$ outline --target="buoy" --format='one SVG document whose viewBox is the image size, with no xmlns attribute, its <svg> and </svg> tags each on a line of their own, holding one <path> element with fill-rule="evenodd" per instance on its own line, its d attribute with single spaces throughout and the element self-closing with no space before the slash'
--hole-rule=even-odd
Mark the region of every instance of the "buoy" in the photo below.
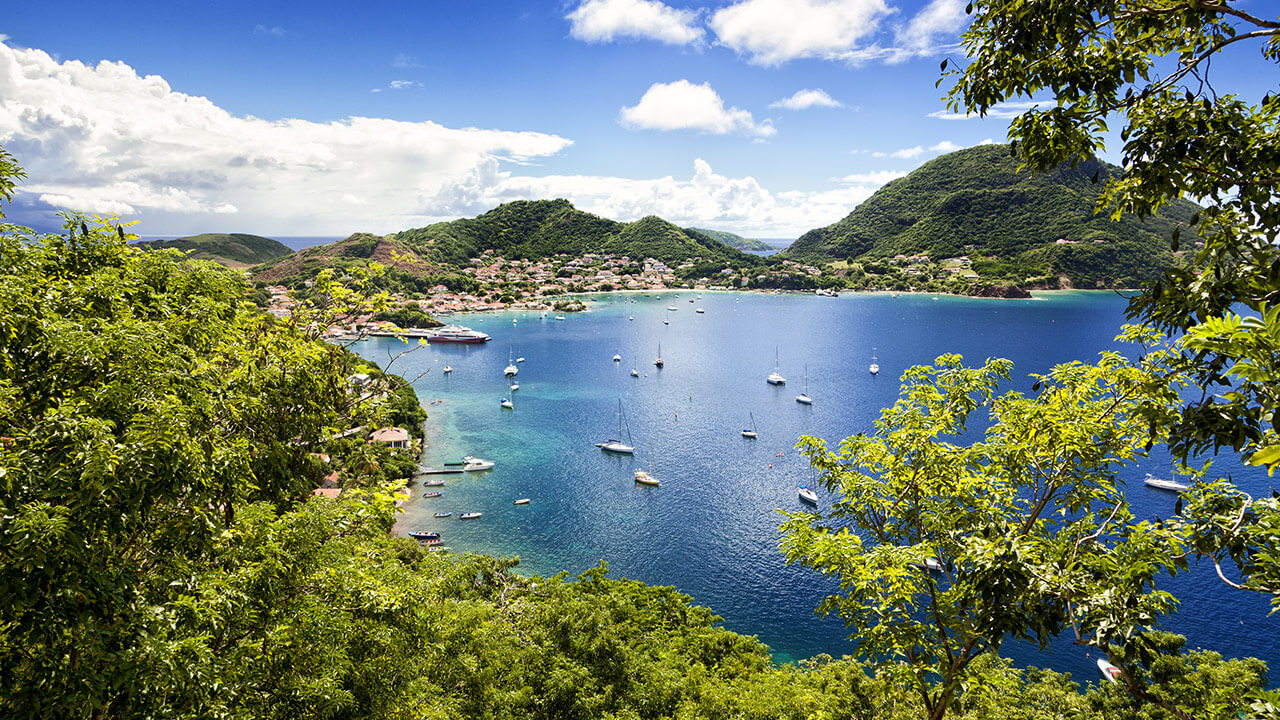
<svg viewBox="0 0 1280 720">
<path fill-rule="evenodd" d="M 769 464 L 769 468 L 773 468 L 773 464 L 771 464 L 773 463 Z"/>
</svg>

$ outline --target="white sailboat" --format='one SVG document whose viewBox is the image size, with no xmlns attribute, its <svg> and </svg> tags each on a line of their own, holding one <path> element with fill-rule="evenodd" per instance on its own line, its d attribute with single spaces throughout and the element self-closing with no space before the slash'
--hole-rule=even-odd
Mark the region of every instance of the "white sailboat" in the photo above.
<svg viewBox="0 0 1280 720">
<path fill-rule="evenodd" d="M 1144 484 L 1153 488 L 1175 492 L 1185 492 L 1191 490 L 1190 486 L 1173 480 L 1168 479 L 1158 478 L 1148 473 L 1144 479 Z"/>
<path fill-rule="evenodd" d="M 801 501 L 814 505 L 818 505 L 818 497 L 815 491 L 806 485 L 798 487 L 798 496 Z"/>
<path fill-rule="evenodd" d="M 604 442 L 596 443 L 596 446 L 607 452 L 619 454 L 634 454 L 634 447 L 630 442 L 629 428 L 626 432 L 628 439 L 628 443 L 623 443 L 620 439 L 623 435 L 624 430 L 621 401 L 619 398 L 618 405 L 618 415 L 619 427 L 618 438 L 609 440 Z"/>
<path fill-rule="evenodd" d="M 634 479 L 636 483 L 651 486 L 660 486 L 660 482 L 653 473 L 653 452 L 651 446 L 650 453 L 650 466 L 649 471 L 638 469 L 634 471 Z"/>
<path fill-rule="evenodd" d="M 775 370 L 767 376 L 766 381 L 772 385 L 784 385 L 786 381 L 784 377 L 780 373 L 780 364 L 777 353 L 777 348 L 775 348 Z"/>
<path fill-rule="evenodd" d="M 869 372 L 873 375 L 877 375 L 880 369 L 877 361 L 876 354 L 874 346 L 873 347 L 873 352 L 869 368 Z"/>
<path fill-rule="evenodd" d="M 658 347 L 657 356 L 653 364 L 658 368 L 664 368 L 664 362 L 661 353 L 661 346 L 659 342 Z"/>
<path fill-rule="evenodd" d="M 743 429 L 740 434 L 745 438 L 753 439 L 757 438 L 757 434 L 755 426 L 753 413 L 749 413 L 751 422 L 750 425 L 750 429 Z"/>
<path fill-rule="evenodd" d="M 515 377 L 518 373 L 519 369 L 515 362 L 512 359 L 512 355 L 509 351 L 509 364 L 504 369 L 504 376 L 509 377 Z"/>
<path fill-rule="evenodd" d="M 808 383 L 807 364 L 805 367 L 805 391 L 795 397 L 796 401 L 802 404 L 811 405 L 813 402 L 812 398 L 808 395 Z"/>
</svg>

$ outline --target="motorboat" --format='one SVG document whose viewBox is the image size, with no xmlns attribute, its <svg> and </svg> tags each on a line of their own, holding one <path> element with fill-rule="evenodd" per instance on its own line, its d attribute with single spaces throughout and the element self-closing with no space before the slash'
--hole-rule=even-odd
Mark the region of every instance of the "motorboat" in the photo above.
<svg viewBox="0 0 1280 720">
<path fill-rule="evenodd" d="M 517 364 L 526 362 L 524 357 L 518 357 L 514 360 Z"/>
<path fill-rule="evenodd" d="M 631 377 L 639 377 L 639 374 L 637 369 L 633 368 L 630 372 Z"/>
<path fill-rule="evenodd" d="M 1150 474 L 1147 474 L 1143 481 L 1145 485 L 1158 489 L 1175 492 L 1184 492 L 1188 491 L 1192 488 L 1188 485 L 1167 479 L 1157 478 Z"/>
<path fill-rule="evenodd" d="M 463 459 L 467 462 L 464 466 L 464 471 L 479 471 L 488 470 L 494 467 L 494 461 L 471 456 L 467 456 Z"/>
<path fill-rule="evenodd" d="M 602 442 L 596 444 L 596 446 L 607 452 L 618 454 L 634 454 L 635 447 L 630 444 L 630 439 L 629 430 L 625 431 L 629 441 L 625 443 L 620 440 L 623 435 L 624 428 L 623 423 L 621 400 L 619 398 L 618 407 L 618 416 L 619 428 L 618 439 L 612 439 Z"/>
<path fill-rule="evenodd" d="M 700 314 L 704 314 L 705 312 L 704 308 L 699 307 L 695 309 L 695 313 Z"/>
<path fill-rule="evenodd" d="M 798 487 L 798 496 L 801 501 L 814 505 L 818 505 L 818 498 L 816 492 L 806 485 Z"/>
<path fill-rule="evenodd" d="M 514 382 L 509 386 L 509 390 L 512 392 L 519 390 L 520 387 L 519 383 L 514 383 Z"/>
<path fill-rule="evenodd" d="M 755 428 L 754 415 L 749 413 L 751 421 L 750 429 L 743 429 L 740 434 L 745 438 L 753 439 L 757 438 L 757 433 Z"/>
<path fill-rule="evenodd" d="M 418 531 L 408 531 L 408 536 L 415 539 L 422 540 L 440 540 L 440 532 Z"/>
<path fill-rule="evenodd" d="M 431 332 L 426 338 L 429 343 L 450 343 L 481 344 L 492 339 L 489 335 L 460 325 L 448 325 Z"/>
<path fill-rule="evenodd" d="M 513 409 L 513 404 L 512 400 L 508 397 L 504 397 L 500 399 L 500 407 L 507 409 Z"/>
<path fill-rule="evenodd" d="M 529 498 L 522 498 L 514 500 L 513 505 L 527 505 L 531 502 Z"/>
<path fill-rule="evenodd" d="M 442 492 L 436 491 L 432 491 L 424 493 L 423 498 L 434 498 L 442 496 Z"/>
<path fill-rule="evenodd" d="M 621 356 L 620 354 L 616 354 L 612 357 L 613 362 L 620 362 L 621 360 Z"/>
<path fill-rule="evenodd" d="M 459 517 L 460 520 L 475 519 L 480 518 L 483 514 L 480 512 L 469 512 L 465 513 L 462 513 Z"/>
<path fill-rule="evenodd" d="M 428 480 L 423 483 L 424 487 L 440 487 L 446 485 L 444 480 L 435 479 L 433 480 Z"/>
<path fill-rule="evenodd" d="M 1123 674 L 1123 670 L 1119 667 L 1100 657 L 1096 662 L 1099 669 L 1103 677 L 1113 683 L 1118 684 Z"/>
<path fill-rule="evenodd" d="M 450 512 L 438 512 L 433 515 L 433 517 L 438 518 L 446 518 L 451 516 L 453 514 Z"/>
<path fill-rule="evenodd" d="M 450 374 L 453 370 L 451 366 L 449 365 L 445 365 L 442 371 L 445 374 Z"/>
</svg>

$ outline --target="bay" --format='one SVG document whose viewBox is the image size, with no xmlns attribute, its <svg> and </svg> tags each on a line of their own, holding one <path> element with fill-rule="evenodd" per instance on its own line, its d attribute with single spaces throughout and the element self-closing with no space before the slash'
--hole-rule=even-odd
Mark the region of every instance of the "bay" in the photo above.
<svg viewBox="0 0 1280 720">
<path fill-rule="evenodd" d="M 811 571 L 785 565 L 778 549 L 780 510 L 802 510 L 795 489 L 815 479 L 793 445 L 805 433 L 834 446 L 849 435 L 871 431 L 881 409 L 895 402 L 903 369 L 957 352 L 972 366 L 997 356 L 1016 362 L 1010 389 L 1031 392 L 1030 375 L 1068 361 L 1090 362 L 1112 347 L 1124 319 L 1124 299 L 1108 292 L 1056 292 L 1028 300 L 994 300 L 913 294 L 785 295 L 688 291 L 596 296 L 587 312 L 558 319 L 554 313 L 508 312 L 447 318 L 493 335 L 487 346 L 424 345 L 392 362 L 407 344 L 382 337 L 357 343 L 356 351 L 411 380 L 429 414 L 425 467 L 472 455 L 497 461 L 492 471 L 447 476 L 440 498 L 423 498 L 417 485 L 396 530 L 437 530 L 453 550 L 519 557 L 522 573 L 577 575 L 605 560 L 612 574 L 675 587 L 722 616 L 726 627 L 766 642 L 781 662 L 852 650 L 841 621 L 817 618 L 813 610 L 835 585 Z M 1161 584 L 1182 599 L 1182 608 L 1164 626 L 1188 637 L 1190 646 L 1280 663 L 1280 618 L 1268 618 L 1266 599 L 1226 588 L 1207 566 Z M 1049 652 L 1007 642 L 1001 652 L 1018 663 L 1071 671 L 1082 681 L 1096 676 L 1092 658 L 1062 637 Z M 1144 474 L 1168 475 L 1169 457 L 1158 454 L 1123 472 L 1138 517 L 1171 514 L 1174 496 L 1141 485 Z M 1222 457 L 1216 466 L 1254 495 L 1270 492 L 1267 474 Z M 594 445 L 618 435 L 618 403 L 637 455 L 609 456 Z M 652 470 L 661 487 L 636 486 L 631 477 L 635 469 Z M 518 391 L 510 391 L 502 369 L 519 356 Z M 776 362 L 788 383 L 783 387 L 765 383 Z M 739 435 L 753 417 L 759 438 L 751 441 Z M 877 376 L 867 372 L 874 352 L 882 371 Z M 461 512 L 483 512 L 479 520 L 458 521 Z M 807 385 L 813 405 L 794 401 Z M 513 409 L 499 407 L 501 397 L 512 397 Z M 665 368 L 652 365 L 660 348 Z"/>
</svg>

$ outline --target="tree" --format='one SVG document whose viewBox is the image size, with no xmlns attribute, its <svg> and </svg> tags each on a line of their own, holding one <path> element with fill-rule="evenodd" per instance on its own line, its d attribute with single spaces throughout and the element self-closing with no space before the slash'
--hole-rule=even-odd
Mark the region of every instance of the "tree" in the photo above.
<svg viewBox="0 0 1280 720">
<path fill-rule="evenodd" d="M 1125 175 L 1107 182 L 1099 209 L 1145 217 L 1177 197 L 1188 197 L 1206 205 L 1189 223 L 1201 248 L 1175 233 L 1171 249 L 1186 248 L 1191 266 L 1170 270 L 1130 306 L 1131 314 L 1167 332 L 1188 333 L 1177 370 L 1189 372 L 1205 393 L 1187 403 L 1181 423 L 1172 431 L 1172 448 L 1184 457 L 1224 446 L 1246 453 L 1252 462 L 1274 469 L 1280 462 L 1280 442 L 1275 423 L 1280 394 L 1280 317 L 1274 309 L 1280 300 L 1280 248 L 1276 244 L 1280 228 L 1280 94 L 1248 99 L 1216 90 L 1212 61 L 1221 54 L 1259 45 L 1263 59 L 1280 64 L 1280 21 L 1250 14 L 1247 3 L 1230 0 L 974 0 L 972 25 L 963 37 L 968 64 L 950 70 L 955 83 L 946 97 L 951 110 L 984 115 L 1009 100 L 1053 96 L 1012 121 L 1008 134 L 1022 167 L 1040 171 L 1090 158 L 1104 149 L 1108 130 L 1118 121 Z"/>
<path fill-rule="evenodd" d="M 1010 362 L 995 359 L 976 369 L 964 367 L 959 356 L 940 356 L 934 366 L 908 369 L 899 402 L 884 411 L 873 434 L 848 437 L 834 453 L 820 440 L 806 436 L 798 443 L 837 500 L 829 513 L 789 513 L 782 545 L 788 560 L 839 578 L 840 592 L 825 599 L 818 610 L 841 616 L 853 630 L 860 656 L 884 668 L 904 663 L 907 680 L 932 720 L 942 718 L 980 676 L 972 663 L 1010 636 L 1047 646 L 1069 626 L 1081 642 L 1116 656 L 1145 647 L 1145 633 L 1177 605 L 1173 597 L 1155 588 L 1157 576 L 1186 568 L 1181 539 L 1170 525 L 1136 521 L 1128 509 L 1116 471 L 1149 448 L 1151 417 L 1175 413 L 1179 394 L 1158 369 L 1159 352 L 1136 364 L 1110 351 L 1095 365 L 1063 364 L 1036 378 L 1036 395 L 995 394 L 998 384 L 1009 379 Z M 1185 719 L 1176 702 L 1133 682 L 1129 690 Z M 988 426 L 980 443 L 959 444 L 975 411 Z M 1150 332 L 1133 327 L 1126 339 L 1155 341 Z"/>
</svg>

